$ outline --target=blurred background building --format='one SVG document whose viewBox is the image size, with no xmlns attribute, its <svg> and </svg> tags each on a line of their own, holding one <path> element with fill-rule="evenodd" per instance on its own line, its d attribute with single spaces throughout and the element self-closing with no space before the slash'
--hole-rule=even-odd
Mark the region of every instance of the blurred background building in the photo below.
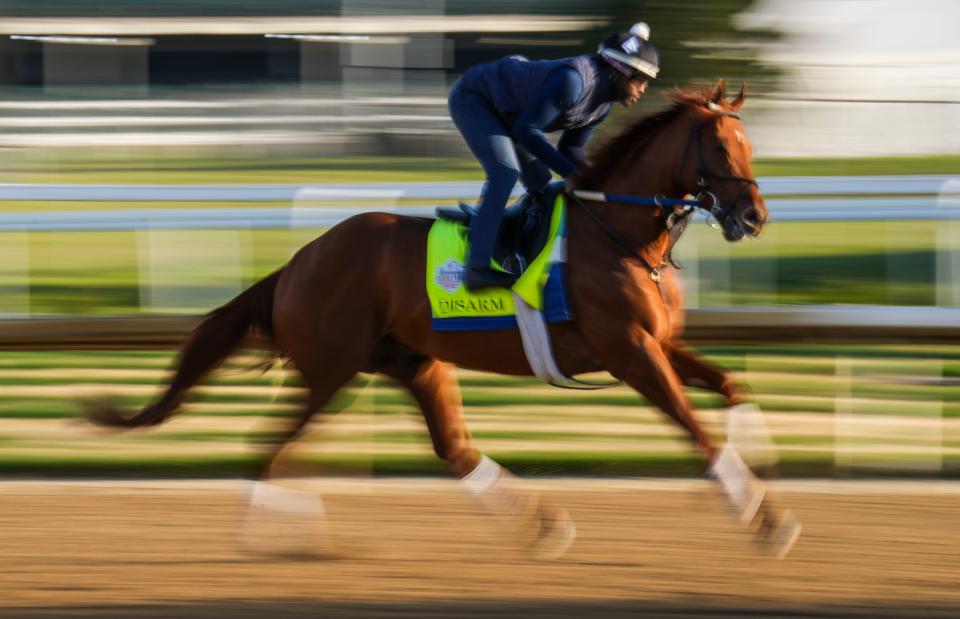
<svg viewBox="0 0 960 619">
<path fill-rule="evenodd" d="M 960 3 L 944 0 L 920 0 L 912 3 L 899 0 L 854 0 L 837 2 L 828 0 L 763 0 L 738 18 L 744 26 L 766 28 L 782 33 L 781 38 L 762 47 L 762 62 L 781 69 L 781 80 L 771 91 L 763 93 L 764 120 L 758 120 L 755 141 L 759 141 L 758 153 L 762 156 L 828 155 L 832 156 L 949 153 L 960 153 L 960 47 L 952 30 L 960 16 Z"/>
<path fill-rule="evenodd" d="M 0 10 L 0 91 L 3 105 L 1 146 L 90 145 L 293 145 L 317 154 L 336 153 L 429 155 L 464 151 L 446 113 L 445 94 L 452 81 L 470 65 L 516 52 L 536 59 L 590 52 L 608 33 L 642 19 L 653 25 L 653 38 L 664 52 L 662 88 L 723 78 L 750 81 L 754 99 L 747 120 L 759 156 L 952 153 L 960 148 L 957 96 L 960 79 L 960 50 L 950 29 L 960 15 L 960 5 L 949 0 L 846 0 L 725 0 L 716 2 L 587 0 L 484 2 L 473 0 L 328 0 L 224 1 L 8 0 Z M 648 96 L 644 109 L 663 105 L 662 97 Z"/>
</svg>

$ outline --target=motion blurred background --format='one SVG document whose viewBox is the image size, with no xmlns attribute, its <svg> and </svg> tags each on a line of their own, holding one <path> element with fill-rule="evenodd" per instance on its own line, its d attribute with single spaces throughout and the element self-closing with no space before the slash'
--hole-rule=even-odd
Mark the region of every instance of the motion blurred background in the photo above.
<svg viewBox="0 0 960 619">
<path fill-rule="evenodd" d="M 652 39 L 662 50 L 662 75 L 636 109 L 617 109 L 595 138 L 599 142 L 642 115 L 667 105 L 666 95 L 675 86 L 749 82 L 750 96 L 743 115 L 770 210 L 769 232 L 758 242 L 729 246 L 710 227 L 692 228 L 679 251 L 697 341 L 703 351 L 748 382 L 764 410 L 781 451 L 784 474 L 956 476 L 960 472 L 960 356 L 953 344 L 960 296 L 960 45 L 953 31 L 960 5 L 949 0 L 6 0 L 0 8 L 0 312 L 4 313 L 0 379 L 0 471 L 64 475 L 231 475 L 247 470 L 257 453 L 250 444 L 268 435 L 261 417 L 289 414 L 299 398 L 292 372 L 278 368 L 263 376 L 236 371 L 213 378 L 187 405 L 187 413 L 155 432 L 121 437 L 97 435 L 72 422 L 81 416 L 80 400 L 107 392 L 132 406 L 143 404 L 155 392 L 172 357 L 144 325 L 125 319 L 143 315 L 194 317 L 281 265 L 299 247 L 343 217 L 362 208 L 427 213 L 436 205 L 476 197 L 483 176 L 446 114 L 446 90 L 461 73 L 476 63 L 519 52 L 531 58 L 561 57 L 592 51 L 612 31 L 625 30 L 636 20 L 652 25 Z M 676 430 L 627 389 L 585 394 L 553 390 L 535 381 L 462 373 L 467 415 L 481 447 L 515 470 L 546 473 L 696 474 L 701 468 Z M 435 472 L 440 470 L 411 400 L 379 377 L 358 380 L 337 406 L 348 410 L 301 441 L 300 456 L 315 472 Z M 718 434 L 723 432 L 721 403 L 712 396 L 690 392 Z M 120 336 L 110 329 L 127 324 L 140 325 Z M 234 361 L 238 371 L 255 357 Z"/>
</svg>

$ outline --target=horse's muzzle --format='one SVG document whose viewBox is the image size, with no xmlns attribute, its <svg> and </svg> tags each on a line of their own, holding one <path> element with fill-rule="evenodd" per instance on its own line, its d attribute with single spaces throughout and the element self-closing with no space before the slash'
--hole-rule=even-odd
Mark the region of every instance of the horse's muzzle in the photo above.
<svg viewBox="0 0 960 619">
<path fill-rule="evenodd" d="M 739 212 L 738 216 L 740 223 L 746 234 L 755 237 L 761 235 L 766 218 L 755 205 L 750 205 Z"/>
<path fill-rule="evenodd" d="M 719 220 L 721 225 L 724 237 L 728 241 L 733 242 L 738 241 L 748 236 L 753 237 L 757 237 L 761 234 L 766 219 L 762 211 L 751 203 Z"/>
</svg>

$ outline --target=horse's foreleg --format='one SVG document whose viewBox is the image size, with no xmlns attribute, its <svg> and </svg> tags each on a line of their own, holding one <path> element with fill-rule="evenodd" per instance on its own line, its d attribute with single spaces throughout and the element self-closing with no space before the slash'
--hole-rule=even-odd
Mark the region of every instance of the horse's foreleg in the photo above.
<svg viewBox="0 0 960 619">
<path fill-rule="evenodd" d="M 676 372 L 666 351 L 651 335 L 644 333 L 634 351 L 618 360 L 619 367 L 609 368 L 612 373 L 642 394 L 654 405 L 659 408 L 686 430 L 695 447 L 712 463 L 719 451 L 710 435 L 697 418 L 684 391 L 680 375 Z"/>
<path fill-rule="evenodd" d="M 680 341 L 674 340 L 664 344 L 663 348 L 671 365 L 684 385 L 708 390 L 719 394 L 724 397 L 729 407 L 733 407 L 746 401 L 746 395 L 741 385 L 726 372 L 711 363 L 701 355 Z"/>
<path fill-rule="evenodd" d="M 684 385 L 706 389 L 719 394 L 725 398 L 727 404 L 726 419 L 727 440 L 732 443 L 753 466 L 762 467 L 770 474 L 776 465 L 778 459 L 775 445 L 759 408 L 754 404 L 749 402 L 742 385 L 723 370 L 712 364 L 704 357 L 677 339 L 664 344 L 663 348 L 672 366 Z"/>
<path fill-rule="evenodd" d="M 472 440 L 463 415 L 460 389 L 453 366 L 433 359 L 421 358 L 414 363 L 388 368 L 385 372 L 401 381 L 410 391 L 422 410 L 437 456 L 448 462 L 469 493 L 477 498 L 486 510 L 515 530 L 528 542 L 535 556 L 544 559 L 556 558 L 565 552 L 575 538 L 575 527 L 566 511 L 554 507 L 543 501 L 538 495 L 519 488 L 513 475 L 478 450 Z"/>
<path fill-rule="evenodd" d="M 648 335 L 643 335 L 632 366 L 613 373 L 627 382 L 686 429 L 696 445 L 709 459 L 711 476 L 717 481 L 738 517 L 744 524 L 758 523 L 758 539 L 770 548 L 778 558 L 782 558 L 797 539 L 801 527 L 790 511 L 780 508 L 765 500 L 766 489 L 742 459 L 735 446 L 728 441 L 720 450 L 714 446 L 712 440 L 696 418 L 682 388 L 681 378 L 672 365 L 668 350 Z"/>
<path fill-rule="evenodd" d="M 644 332 L 633 336 L 635 346 L 626 350 L 621 345 L 616 355 L 611 357 L 611 373 L 623 380 L 663 411 L 686 430 L 695 447 L 705 455 L 709 463 L 712 476 L 716 478 L 740 518 L 749 522 L 755 515 L 763 496 L 763 487 L 733 450 L 726 448 L 718 449 L 709 433 L 698 420 L 683 389 L 681 380 L 660 343 L 650 335 Z"/>
</svg>

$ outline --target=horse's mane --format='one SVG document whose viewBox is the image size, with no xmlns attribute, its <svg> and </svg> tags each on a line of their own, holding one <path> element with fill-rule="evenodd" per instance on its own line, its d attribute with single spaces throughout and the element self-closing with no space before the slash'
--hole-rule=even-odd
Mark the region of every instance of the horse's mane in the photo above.
<svg viewBox="0 0 960 619">
<path fill-rule="evenodd" d="M 667 96 L 673 101 L 670 107 L 641 118 L 614 137 L 607 140 L 591 154 L 589 165 L 581 173 L 578 180 L 581 186 L 592 188 L 598 186 L 607 175 L 623 161 L 636 155 L 635 151 L 644 146 L 649 139 L 690 107 L 698 106 L 705 107 L 709 105 L 712 89 L 704 87 L 692 87 L 685 89 L 676 89 Z"/>
</svg>

